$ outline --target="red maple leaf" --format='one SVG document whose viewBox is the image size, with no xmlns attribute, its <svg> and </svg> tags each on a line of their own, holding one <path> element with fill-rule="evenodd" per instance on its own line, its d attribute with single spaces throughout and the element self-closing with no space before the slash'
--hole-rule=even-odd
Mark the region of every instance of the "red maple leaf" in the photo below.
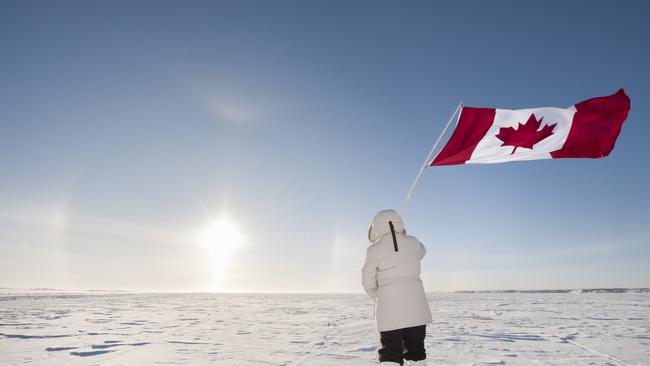
<svg viewBox="0 0 650 366">
<path fill-rule="evenodd" d="M 499 129 L 499 133 L 495 136 L 504 142 L 501 146 L 513 146 L 514 148 L 510 155 L 514 154 L 518 147 L 522 147 L 532 149 L 535 144 L 545 139 L 553 134 L 553 131 L 557 123 L 550 125 L 546 125 L 540 130 L 538 130 L 544 117 L 537 120 L 533 113 L 531 115 L 525 124 L 519 123 L 517 129 L 510 127 L 503 127 Z"/>
</svg>

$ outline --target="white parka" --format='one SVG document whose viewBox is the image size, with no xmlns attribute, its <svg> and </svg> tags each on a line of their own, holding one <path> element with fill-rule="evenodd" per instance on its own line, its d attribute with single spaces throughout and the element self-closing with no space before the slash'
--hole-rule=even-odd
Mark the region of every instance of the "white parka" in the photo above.
<svg viewBox="0 0 650 366">
<path fill-rule="evenodd" d="M 372 298 L 376 298 L 375 313 L 378 332 L 422 325 L 432 322 L 432 318 L 420 276 L 420 262 L 426 253 L 426 249 L 415 237 L 406 235 L 405 227 L 399 215 L 393 210 L 385 210 L 379 212 L 374 218 L 369 228 L 368 237 L 372 244 L 368 247 L 365 263 L 362 270 L 362 284 L 367 294 Z M 394 228 L 395 242 L 390 227 L 391 222 Z"/>
</svg>

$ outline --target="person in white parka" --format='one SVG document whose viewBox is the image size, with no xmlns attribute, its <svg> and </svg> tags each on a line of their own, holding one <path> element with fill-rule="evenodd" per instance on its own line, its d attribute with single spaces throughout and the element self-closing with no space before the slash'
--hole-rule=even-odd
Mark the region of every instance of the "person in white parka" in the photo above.
<svg viewBox="0 0 650 366">
<path fill-rule="evenodd" d="M 406 231 L 402 220 L 395 210 L 383 210 L 376 214 L 369 227 L 368 238 L 372 244 L 368 247 L 365 262 L 362 271 L 362 285 L 369 296 L 376 299 L 375 306 L 375 316 L 380 339 L 379 359 L 382 365 L 404 365 L 404 359 L 409 360 L 409 365 L 425 365 L 426 354 L 424 344 L 427 323 L 431 323 L 432 318 L 420 276 L 420 262 L 426 253 L 426 249 L 415 237 L 406 235 Z"/>
</svg>

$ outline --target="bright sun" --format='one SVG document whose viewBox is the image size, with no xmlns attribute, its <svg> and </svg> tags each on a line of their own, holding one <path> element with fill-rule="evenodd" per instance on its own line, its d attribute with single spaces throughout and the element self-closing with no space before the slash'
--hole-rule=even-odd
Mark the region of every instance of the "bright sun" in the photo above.
<svg viewBox="0 0 650 366">
<path fill-rule="evenodd" d="M 202 237 L 202 244 L 207 247 L 213 247 L 218 251 L 222 251 L 225 253 L 230 252 L 240 246 L 243 239 L 240 227 L 229 218 L 224 217 L 220 219 L 210 222 L 209 224 L 204 230 Z"/>
<path fill-rule="evenodd" d="M 200 237 L 200 242 L 209 255 L 211 271 L 212 271 L 214 289 L 219 290 L 224 288 L 224 276 L 227 275 L 227 270 L 233 258 L 232 258 L 237 249 L 241 247 L 245 239 L 240 226 L 226 215 L 218 219 L 210 221 L 202 231 Z"/>
</svg>

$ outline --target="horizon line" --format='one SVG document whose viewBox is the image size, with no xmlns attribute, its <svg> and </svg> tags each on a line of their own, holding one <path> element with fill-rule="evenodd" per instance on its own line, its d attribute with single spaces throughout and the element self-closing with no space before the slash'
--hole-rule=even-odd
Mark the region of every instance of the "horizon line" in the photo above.
<svg viewBox="0 0 650 366">
<path fill-rule="evenodd" d="M 4 287 L 0 286 L 0 292 L 7 290 L 15 291 L 34 292 L 42 291 L 42 292 L 97 293 L 115 294 L 119 293 L 138 294 L 306 294 L 347 294 L 351 295 L 366 294 L 362 291 L 273 291 L 257 290 L 245 291 L 217 290 L 138 290 L 116 289 L 84 289 L 54 288 L 42 287 L 24 288 Z M 613 292 L 617 292 L 636 290 L 650 292 L 650 286 L 646 287 L 599 287 L 577 288 L 555 288 L 533 289 L 488 289 L 480 290 L 476 289 L 470 290 L 426 290 L 425 293 L 490 293 L 527 292 L 566 293 L 574 291 L 589 292 L 606 291 Z"/>
</svg>

